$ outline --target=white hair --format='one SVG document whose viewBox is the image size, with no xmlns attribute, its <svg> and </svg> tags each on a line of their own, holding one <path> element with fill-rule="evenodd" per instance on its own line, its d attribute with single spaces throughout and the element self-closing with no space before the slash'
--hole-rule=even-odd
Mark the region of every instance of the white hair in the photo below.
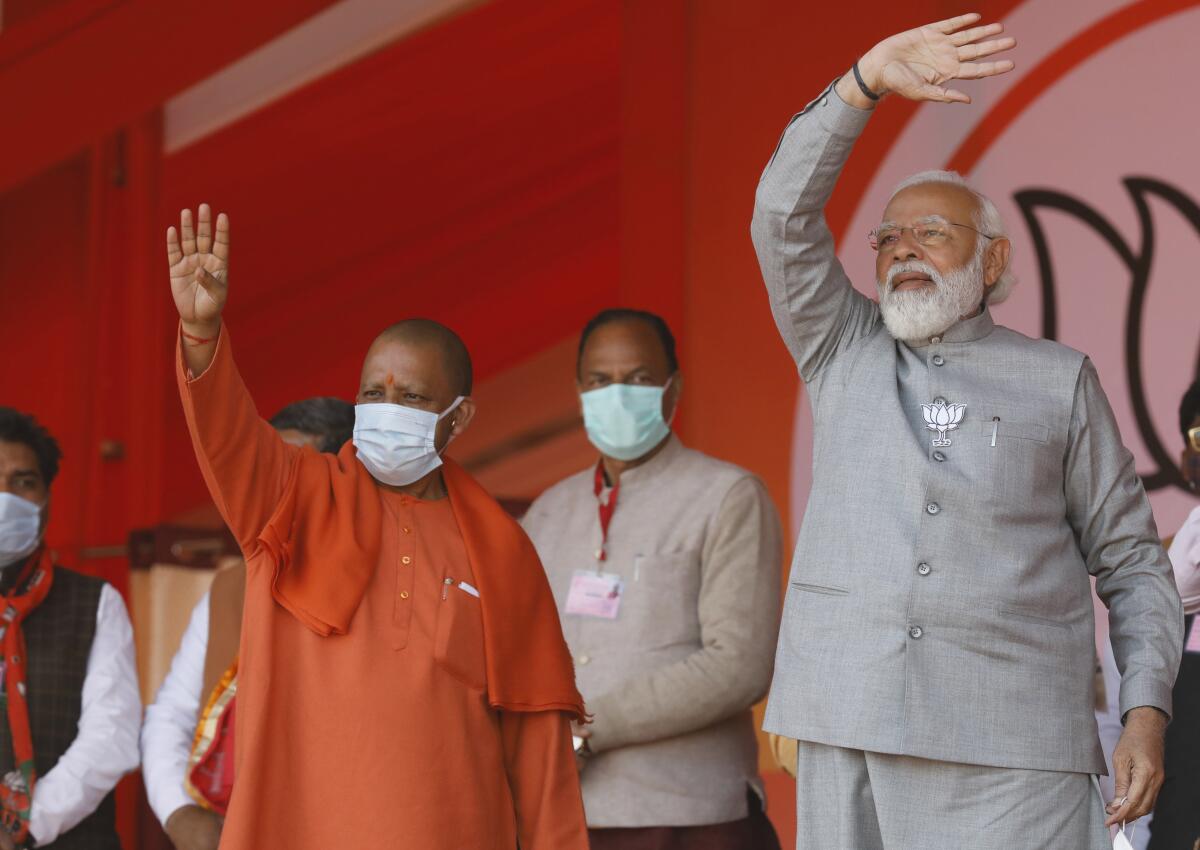
<svg viewBox="0 0 1200 850">
<path fill-rule="evenodd" d="M 941 170 L 929 170 L 912 175 L 901 182 L 894 188 L 891 199 L 903 190 L 914 186 L 938 183 L 945 183 L 961 187 L 972 193 L 978 202 L 974 217 L 974 226 L 982 233 L 994 238 L 1008 236 L 1003 220 L 994 203 L 986 196 L 976 190 L 957 172 Z M 1017 280 L 1011 269 L 1011 263 L 1005 268 L 994 285 L 988 288 L 985 298 L 988 304 L 999 304 L 1008 298 Z"/>
<path fill-rule="evenodd" d="M 894 338 L 913 344 L 942 334 L 962 318 L 977 313 L 984 298 L 984 279 L 983 268 L 987 242 L 979 239 L 971 261 L 943 274 L 930 264 L 913 260 L 896 263 L 889 267 L 885 280 L 877 282 L 881 315 L 888 330 Z M 893 288 L 894 278 L 910 272 L 926 275 L 935 286 L 909 291 L 898 291 Z"/>
</svg>

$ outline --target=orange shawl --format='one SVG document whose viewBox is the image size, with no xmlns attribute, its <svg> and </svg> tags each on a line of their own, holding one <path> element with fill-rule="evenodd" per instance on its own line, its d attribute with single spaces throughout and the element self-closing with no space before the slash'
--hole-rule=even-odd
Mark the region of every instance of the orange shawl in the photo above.
<svg viewBox="0 0 1200 850">
<path fill-rule="evenodd" d="M 583 700 L 575 686 L 572 660 L 563 637 L 555 602 L 537 552 L 521 528 L 485 490 L 454 461 L 446 459 L 442 469 L 451 504 L 480 593 L 489 704 L 494 708 L 513 711 L 563 710 L 582 720 L 585 716 Z M 273 594 L 276 601 L 315 633 L 325 636 L 347 633 L 379 557 L 384 510 L 375 481 L 357 459 L 353 443 L 348 441 L 337 456 L 306 451 L 299 453 L 280 505 L 258 540 L 275 562 Z"/>
</svg>

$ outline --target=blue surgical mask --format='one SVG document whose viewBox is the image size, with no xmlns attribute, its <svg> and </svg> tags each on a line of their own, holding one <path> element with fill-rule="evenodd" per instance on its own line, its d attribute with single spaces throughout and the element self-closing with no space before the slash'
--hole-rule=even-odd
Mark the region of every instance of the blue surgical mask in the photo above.
<svg viewBox="0 0 1200 850">
<path fill-rule="evenodd" d="M 662 412 L 664 394 L 671 381 L 664 387 L 634 385 L 614 383 L 602 388 L 582 393 L 581 400 L 585 427 L 590 442 L 604 455 L 624 461 L 637 459 L 658 445 L 670 432 L 669 424 L 664 420 Z"/>
<path fill-rule="evenodd" d="M 25 560 L 38 547 L 42 538 L 41 513 L 43 507 L 10 493 L 0 493 L 0 568 Z"/>
</svg>

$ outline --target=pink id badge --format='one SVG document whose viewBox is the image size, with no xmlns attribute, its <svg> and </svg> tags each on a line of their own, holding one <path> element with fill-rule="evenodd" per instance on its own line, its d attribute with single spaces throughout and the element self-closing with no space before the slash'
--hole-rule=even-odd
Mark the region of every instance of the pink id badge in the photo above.
<svg viewBox="0 0 1200 850">
<path fill-rule="evenodd" d="M 578 570 L 574 573 L 569 589 L 565 613 L 609 619 L 617 619 L 624 582 L 619 575 L 607 573 L 599 573 L 589 570 Z"/>
</svg>

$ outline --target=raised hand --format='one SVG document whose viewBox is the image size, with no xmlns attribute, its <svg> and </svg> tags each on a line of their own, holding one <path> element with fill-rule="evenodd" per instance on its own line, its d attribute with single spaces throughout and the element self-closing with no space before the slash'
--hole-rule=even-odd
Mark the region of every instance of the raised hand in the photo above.
<svg viewBox="0 0 1200 850">
<path fill-rule="evenodd" d="M 191 210 L 181 211 L 179 232 L 174 226 L 167 230 L 167 248 L 172 293 L 181 321 L 181 341 L 185 363 L 192 374 L 197 376 L 205 371 L 215 355 L 217 339 L 221 328 L 221 315 L 227 299 L 227 280 L 229 249 L 229 221 L 225 213 L 218 216 L 214 240 L 210 207 L 203 203 L 198 210 L 198 229 L 194 231 Z"/>
<path fill-rule="evenodd" d="M 971 99 L 965 92 L 944 85 L 954 80 L 978 79 L 1010 72 L 1015 65 L 1007 60 L 981 62 L 976 61 L 1014 47 L 1017 41 L 1010 37 L 993 38 L 1004 31 L 1001 23 L 976 26 L 982 15 L 971 13 L 902 32 L 878 43 L 859 60 L 859 70 L 867 87 L 877 94 L 895 93 L 911 100 L 970 103 Z M 839 80 L 838 93 L 852 105 L 863 107 L 872 104 L 861 92 L 851 72 Z"/>
<path fill-rule="evenodd" d="M 199 331 L 202 339 L 219 330 L 221 314 L 227 298 L 227 280 L 229 249 L 229 221 L 225 213 L 217 217 L 215 240 L 213 233 L 210 207 L 206 204 L 201 204 L 198 211 L 198 227 L 194 232 L 191 209 L 181 211 L 179 232 L 172 225 L 167 232 L 167 249 L 172 292 L 179 315 L 187 333 Z"/>
</svg>

